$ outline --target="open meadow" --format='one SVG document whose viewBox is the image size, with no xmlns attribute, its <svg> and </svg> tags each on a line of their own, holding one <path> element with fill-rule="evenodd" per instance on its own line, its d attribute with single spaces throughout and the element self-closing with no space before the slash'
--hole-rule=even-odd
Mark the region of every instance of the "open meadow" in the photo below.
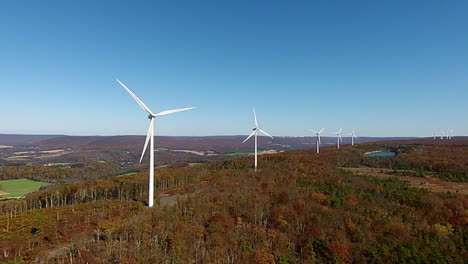
<svg viewBox="0 0 468 264">
<path fill-rule="evenodd" d="M 35 181 L 27 179 L 16 179 L 12 180 L 0 180 L 0 199 L 9 198 L 18 198 L 23 197 L 27 194 L 31 193 L 38 190 L 43 186 L 47 186 L 49 183 Z"/>
</svg>

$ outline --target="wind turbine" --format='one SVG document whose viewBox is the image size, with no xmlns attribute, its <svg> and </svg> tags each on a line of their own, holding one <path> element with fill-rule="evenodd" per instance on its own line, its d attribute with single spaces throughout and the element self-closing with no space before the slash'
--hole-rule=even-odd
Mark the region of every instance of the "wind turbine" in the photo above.
<svg viewBox="0 0 468 264">
<path fill-rule="evenodd" d="M 337 132 L 334 133 L 337 135 L 337 148 L 340 149 L 340 142 L 342 142 L 341 131 L 342 133 L 342 128 L 339 128 L 341 129 Z"/>
<path fill-rule="evenodd" d="M 352 144 L 353 147 L 354 145 L 354 140 L 356 139 L 357 140 L 358 139 L 355 133 L 355 128 L 354 130 L 353 128 L 352 133 L 350 133 Z"/>
<path fill-rule="evenodd" d="M 317 154 L 319 153 L 319 149 L 321 141 L 321 139 L 320 134 L 326 129 L 324 128 L 323 128 L 319 131 L 318 132 L 311 129 L 311 131 L 315 133 L 317 139 L 316 142 L 316 148 Z"/>
<path fill-rule="evenodd" d="M 140 164 L 146 151 L 147 145 L 150 140 L 150 157 L 149 180 L 149 191 L 148 206 L 153 208 L 154 202 L 154 143 L 154 122 L 156 117 L 175 113 L 188 110 L 194 109 L 195 107 L 184 108 L 180 109 L 168 110 L 160 112 L 155 114 L 135 95 L 128 87 L 119 80 L 117 81 L 133 98 L 139 105 L 142 109 L 148 113 L 148 118 L 150 121 L 150 123 L 146 139 L 140 160 Z"/>
<path fill-rule="evenodd" d="M 448 139 L 452 139 L 453 135 L 453 131 L 454 132 L 452 129 L 448 129 L 447 132 L 447 137 Z"/>
<path fill-rule="evenodd" d="M 254 160 L 255 171 L 257 171 L 257 136 L 258 132 L 260 132 L 264 134 L 273 139 L 273 137 L 266 132 L 260 129 L 258 123 L 255 110 L 253 107 L 254 120 L 255 124 L 255 128 L 253 128 L 253 132 L 241 143 L 244 143 L 249 140 L 252 136 L 255 136 L 255 162 Z"/>
<path fill-rule="evenodd" d="M 444 132 L 445 131 L 441 130 L 441 135 L 440 139 L 443 140 L 444 138 Z"/>
</svg>

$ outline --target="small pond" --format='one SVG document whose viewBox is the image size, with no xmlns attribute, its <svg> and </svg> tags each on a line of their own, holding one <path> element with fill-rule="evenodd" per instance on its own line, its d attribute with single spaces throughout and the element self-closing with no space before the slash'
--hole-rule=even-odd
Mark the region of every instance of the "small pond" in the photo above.
<svg viewBox="0 0 468 264">
<path fill-rule="evenodd" d="M 376 157 L 392 157 L 396 155 L 396 152 L 388 151 L 380 151 L 376 152 L 366 153 L 367 156 Z"/>
</svg>

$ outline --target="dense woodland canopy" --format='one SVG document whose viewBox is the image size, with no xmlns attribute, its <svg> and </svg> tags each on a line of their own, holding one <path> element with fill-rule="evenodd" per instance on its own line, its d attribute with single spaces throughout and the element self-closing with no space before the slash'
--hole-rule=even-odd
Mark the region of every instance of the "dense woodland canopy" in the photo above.
<svg viewBox="0 0 468 264">
<path fill-rule="evenodd" d="M 324 148 L 318 156 L 313 149 L 260 156 L 258 173 L 253 172 L 251 157 L 209 163 L 195 167 L 157 170 L 156 190 L 161 202 L 153 208 L 145 207 L 147 191 L 147 177 L 146 173 L 57 186 L 31 194 L 24 199 L 0 202 L 0 263 L 282 263 L 466 263 L 468 259 L 468 196 L 459 194 L 438 194 L 410 187 L 404 182 L 395 178 L 382 179 L 364 175 L 354 175 L 341 167 L 367 166 L 441 173 L 440 177 L 454 174 L 467 175 L 468 141 L 455 141 L 435 144 L 431 141 L 375 143 L 355 147 L 347 146 L 339 151 L 333 148 Z M 392 158 L 380 158 L 366 157 L 363 153 L 379 149 L 394 150 L 400 154 Z M 463 177 L 456 177 L 449 180 L 466 181 Z"/>
</svg>

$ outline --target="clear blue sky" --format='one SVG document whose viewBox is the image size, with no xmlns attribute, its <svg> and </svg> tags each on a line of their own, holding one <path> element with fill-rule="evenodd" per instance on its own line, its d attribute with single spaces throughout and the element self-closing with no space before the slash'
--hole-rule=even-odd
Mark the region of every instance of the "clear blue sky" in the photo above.
<svg viewBox="0 0 468 264">
<path fill-rule="evenodd" d="M 154 112 L 174 108 L 194 106 L 198 109 L 161 118 L 157 124 L 157 133 L 165 135 L 220 135 L 249 133 L 253 125 L 251 107 L 255 105 L 261 127 L 273 135 L 286 136 L 310 135 L 309 128 L 318 129 L 326 127 L 326 135 L 342 127 L 347 134 L 355 126 L 359 135 L 378 136 L 428 136 L 434 129 L 451 128 L 458 134 L 468 134 L 468 1 L 240 1 L 17 1 L 0 2 L 0 133 L 43 133 L 88 135 L 146 134 L 148 123 L 146 115 L 114 79 L 119 78 L 131 88 Z"/>
</svg>

